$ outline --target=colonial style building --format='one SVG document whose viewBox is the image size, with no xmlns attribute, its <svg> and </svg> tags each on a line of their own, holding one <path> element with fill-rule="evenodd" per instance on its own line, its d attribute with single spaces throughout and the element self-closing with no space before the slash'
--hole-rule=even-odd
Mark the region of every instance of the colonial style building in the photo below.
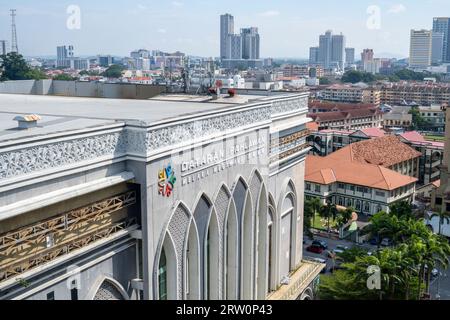
<svg viewBox="0 0 450 320">
<path fill-rule="evenodd" d="M 350 207 L 354 208 L 356 212 L 366 215 L 372 215 L 381 211 L 385 211 L 389 212 L 389 206 L 395 202 L 404 200 L 408 201 L 412 201 L 414 196 L 416 178 L 411 177 L 386 168 L 381 165 L 366 163 L 352 160 L 344 154 L 337 152 L 326 157 L 308 156 L 306 162 L 305 187 L 305 195 L 306 199 L 314 197 L 320 198 L 323 203 L 330 202 L 339 206 Z"/>
<path fill-rule="evenodd" d="M 440 179 L 440 168 L 443 158 L 444 144 L 440 142 L 427 141 L 421 134 L 415 131 L 410 131 L 397 135 L 399 141 L 404 144 L 417 151 L 420 155 L 418 167 L 418 185 L 427 185 Z M 311 147 L 310 154 L 314 155 L 325 156 L 351 144 L 357 142 L 382 137 L 389 134 L 383 130 L 376 128 L 371 128 L 354 131 L 325 130 L 317 131 L 312 130 L 308 140 Z M 385 149 L 390 151 L 386 152 L 396 154 L 405 149 L 397 140 L 389 140 L 393 142 L 389 146 L 374 150 L 376 153 L 383 154 Z M 409 154 L 412 150 L 408 148 L 405 151 Z"/>
<path fill-rule="evenodd" d="M 26 95 L 0 95 L 0 299 L 96 299 L 313 299 L 318 276 L 324 265 L 302 260 L 303 211 L 305 158 L 308 151 L 306 123 L 308 93 L 266 96 L 238 96 L 213 101 L 201 96 L 168 95 L 146 100 L 101 99 Z"/>
</svg>

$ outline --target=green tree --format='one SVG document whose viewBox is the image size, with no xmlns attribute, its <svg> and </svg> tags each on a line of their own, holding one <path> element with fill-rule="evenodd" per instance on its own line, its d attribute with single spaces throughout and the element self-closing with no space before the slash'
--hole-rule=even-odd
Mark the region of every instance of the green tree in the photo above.
<svg viewBox="0 0 450 320">
<path fill-rule="evenodd" d="M 30 68 L 30 70 L 26 73 L 26 77 L 29 79 L 38 80 L 46 79 L 48 78 L 46 74 L 39 69 L 37 68 Z"/>
<path fill-rule="evenodd" d="M 25 80 L 30 79 L 30 68 L 27 64 L 22 55 L 17 53 L 13 52 L 5 55 L 0 55 L 0 66 L 1 74 L 0 81 L 15 80 Z"/>
<path fill-rule="evenodd" d="M 341 80 L 342 82 L 347 83 L 356 83 L 361 82 L 370 83 L 375 81 L 378 79 L 371 73 L 364 72 L 353 70 L 349 71 L 347 71 L 343 76 Z"/>
<path fill-rule="evenodd" d="M 356 211 L 352 208 L 350 207 L 343 210 L 338 210 L 337 218 L 336 218 L 338 227 L 341 227 L 348 223 L 352 218 L 353 214 Z"/>
<path fill-rule="evenodd" d="M 113 64 L 107 69 L 103 72 L 102 76 L 104 76 L 108 78 L 120 78 L 124 69 L 124 67 L 122 66 Z"/>
<path fill-rule="evenodd" d="M 430 125 L 429 121 L 428 121 L 423 117 L 421 115 L 418 107 L 412 107 L 410 111 L 409 112 L 412 116 L 412 120 L 413 126 L 412 124 L 412 129 L 423 129 L 429 127 Z"/>
<path fill-rule="evenodd" d="M 393 215 L 397 216 L 399 218 L 414 218 L 412 207 L 410 203 L 406 201 L 398 201 L 391 205 L 390 206 L 390 214 Z"/>
<path fill-rule="evenodd" d="M 337 206 L 330 201 L 327 201 L 327 204 L 321 207 L 319 212 L 319 216 L 327 220 L 327 231 L 329 234 L 330 230 L 330 221 L 331 219 L 335 220 L 338 214 Z"/>
</svg>

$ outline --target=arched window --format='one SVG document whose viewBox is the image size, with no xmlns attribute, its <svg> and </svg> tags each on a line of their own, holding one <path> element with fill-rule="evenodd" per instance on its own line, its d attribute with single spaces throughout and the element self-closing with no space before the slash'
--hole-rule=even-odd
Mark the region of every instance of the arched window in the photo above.
<svg viewBox="0 0 450 320">
<path fill-rule="evenodd" d="M 164 247 L 161 252 L 158 271 L 159 294 L 159 299 L 162 300 L 167 300 L 167 262 Z"/>
</svg>

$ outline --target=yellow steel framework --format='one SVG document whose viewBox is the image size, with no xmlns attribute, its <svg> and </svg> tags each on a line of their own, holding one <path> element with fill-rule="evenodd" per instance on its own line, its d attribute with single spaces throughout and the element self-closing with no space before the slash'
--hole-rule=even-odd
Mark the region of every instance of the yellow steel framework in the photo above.
<svg viewBox="0 0 450 320">
<path fill-rule="evenodd" d="M 31 269 L 51 261 L 59 257 L 86 246 L 137 223 L 135 218 L 129 216 L 123 209 L 136 204 L 136 191 L 130 191 L 56 216 L 41 222 L 18 229 L 0 236 L 0 282 L 23 273 Z"/>
</svg>

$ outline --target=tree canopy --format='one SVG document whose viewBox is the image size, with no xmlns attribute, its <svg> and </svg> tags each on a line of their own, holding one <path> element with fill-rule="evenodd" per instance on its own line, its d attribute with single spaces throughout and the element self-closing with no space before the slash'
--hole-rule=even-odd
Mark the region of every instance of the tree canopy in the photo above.
<svg viewBox="0 0 450 320">
<path fill-rule="evenodd" d="M 351 71 L 347 71 L 343 76 L 341 80 L 342 82 L 347 83 L 353 83 L 363 82 L 368 83 L 376 81 L 377 79 L 374 75 L 370 73 L 353 70 Z"/>
<path fill-rule="evenodd" d="M 124 67 L 119 65 L 114 64 L 104 71 L 102 75 L 108 78 L 120 78 L 124 69 Z"/>
<path fill-rule="evenodd" d="M 22 55 L 12 52 L 5 55 L 0 55 L 0 70 L 1 72 L 0 81 L 16 80 L 45 79 L 46 77 L 44 73 L 41 70 L 32 68 L 27 64 Z"/>
<path fill-rule="evenodd" d="M 337 256 L 343 261 L 342 268 L 331 275 L 322 276 L 319 288 L 319 295 L 321 299 L 342 299 L 365 300 L 370 299 L 397 300 L 422 299 L 425 293 L 429 294 L 430 280 L 432 269 L 438 267 L 447 268 L 449 263 L 450 245 L 444 237 L 434 234 L 426 226 L 422 219 L 415 219 L 412 215 L 412 211 L 407 203 L 399 203 L 390 207 L 391 213 L 381 212 L 371 217 L 371 223 L 363 231 L 371 236 L 375 236 L 379 239 L 386 237 L 393 240 L 395 246 L 376 250 L 370 255 L 360 248 L 348 250 Z M 369 270 L 374 270 L 376 267 L 379 271 L 381 288 L 371 288 L 367 285 L 370 274 Z"/>
</svg>

